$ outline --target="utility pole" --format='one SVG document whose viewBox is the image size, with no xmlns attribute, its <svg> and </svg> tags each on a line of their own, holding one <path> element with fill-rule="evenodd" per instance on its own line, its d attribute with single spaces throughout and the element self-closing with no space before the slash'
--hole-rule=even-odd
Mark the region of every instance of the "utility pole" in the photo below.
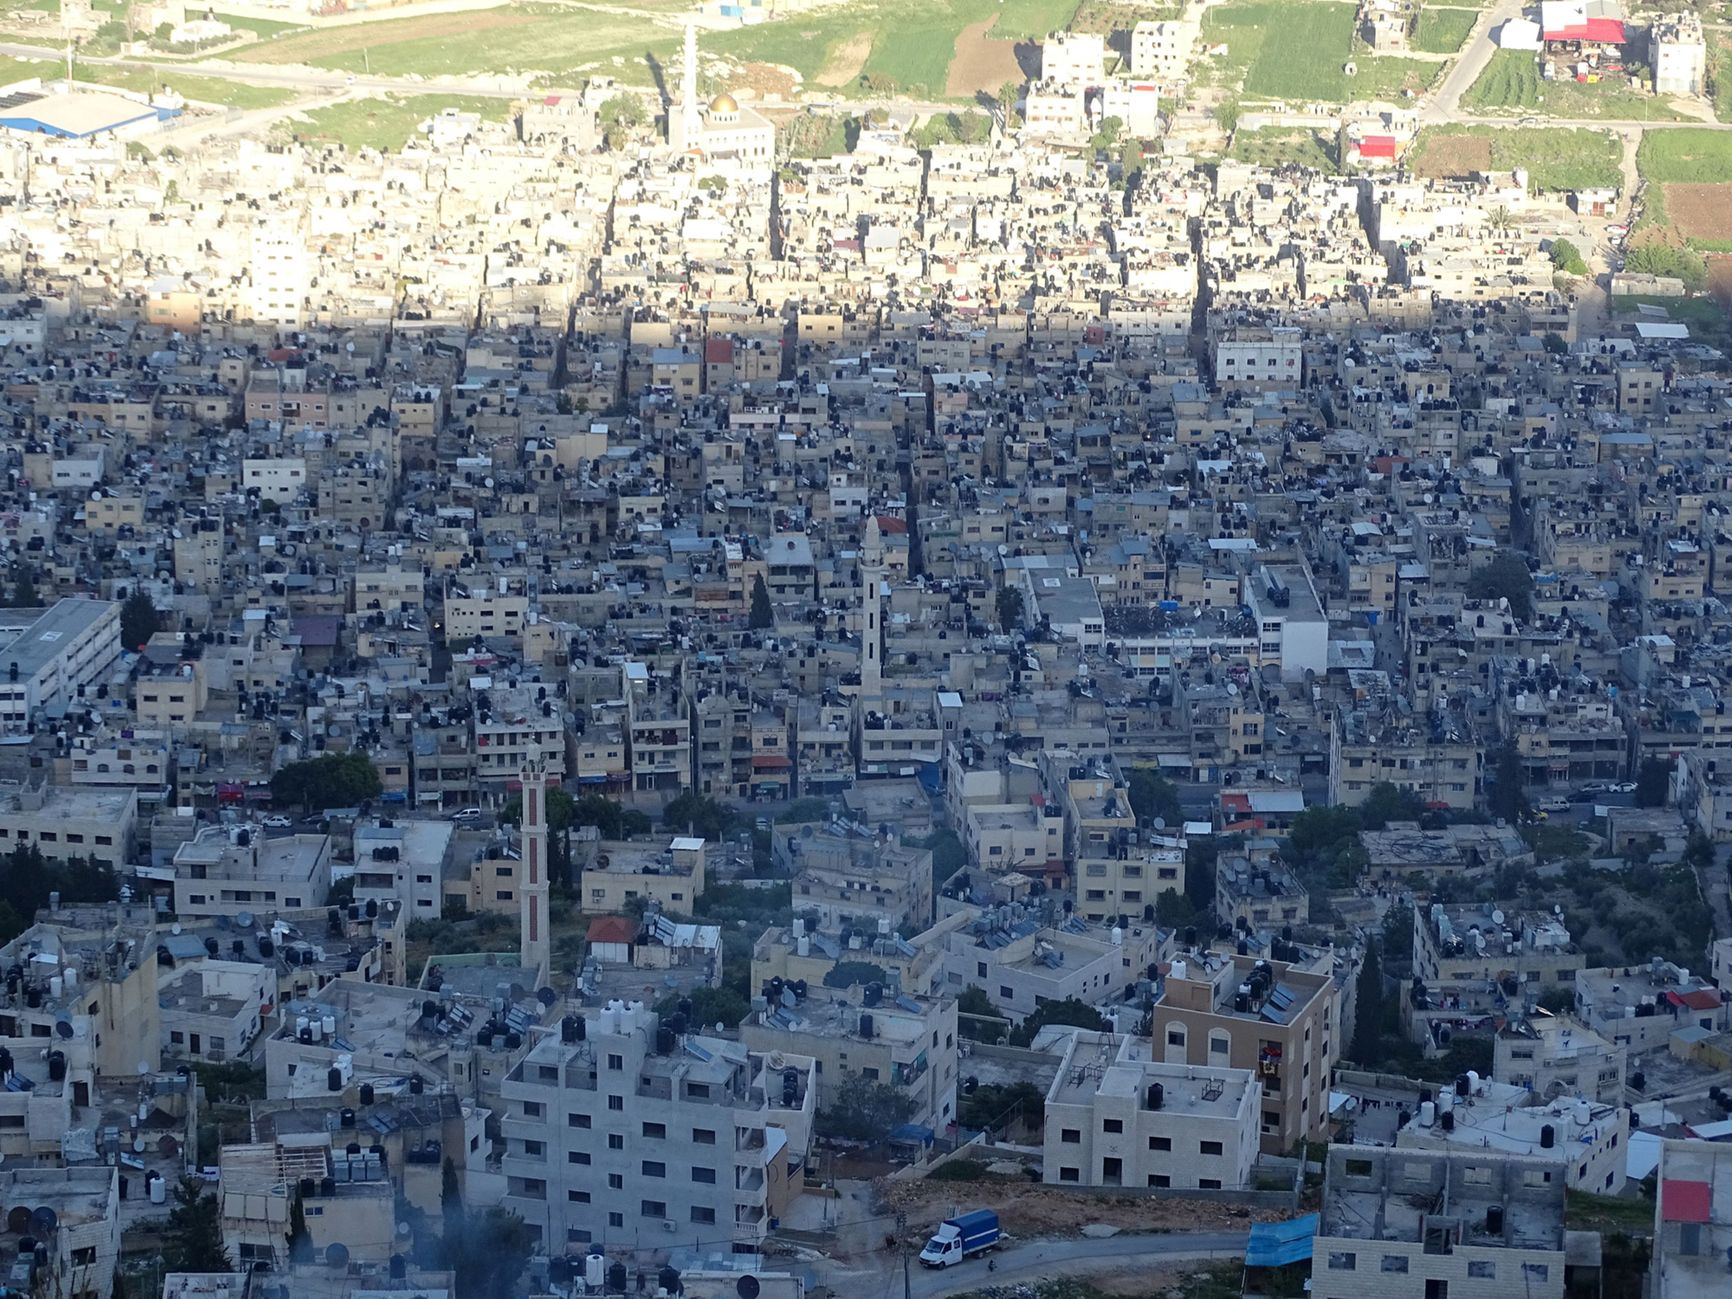
<svg viewBox="0 0 1732 1299">
<path fill-rule="evenodd" d="M 906 1228 L 907 1228 L 907 1218 L 905 1213 L 898 1213 L 896 1220 L 896 1227 L 901 1255 L 904 1286 L 904 1299 L 911 1299 L 911 1286 Z"/>
</svg>

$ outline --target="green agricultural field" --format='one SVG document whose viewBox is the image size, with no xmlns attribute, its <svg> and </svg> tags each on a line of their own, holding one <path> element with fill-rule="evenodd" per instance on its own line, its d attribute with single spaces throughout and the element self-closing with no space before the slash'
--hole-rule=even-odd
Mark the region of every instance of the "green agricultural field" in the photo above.
<svg viewBox="0 0 1732 1299">
<path fill-rule="evenodd" d="M 226 14 L 219 11 L 213 11 L 213 18 L 238 31 L 251 31 L 263 37 L 277 36 L 284 33 L 303 29 L 303 25 L 258 18 Z"/>
<path fill-rule="evenodd" d="M 1283 128 L 1266 128 L 1259 130 L 1234 132 L 1228 155 L 1233 160 L 1268 167 L 1295 164 L 1317 171 L 1329 173 L 1338 170 L 1336 155 L 1337 143 L 1333 134 L 1314 130 L 1299 130 Z"/>
<path fill-rule="evenodd" d="M 357 73 L 436 76 L 489 72 L 523 72 L 554 76 L 599 71 L 628 82 L 675 80 L 682 36 L 672 4 L 649 6 L 670 16 L 665 23 L 647 19 L 635 7 L 629 12 L 572 4 L 558 6 L 523 4 L 459 14 L 436 14 L 321 30 L 302 30 L 269 38 L 230 56 L 242 61 L 304 64 Z M 858 0 L 791 17 L 701 36 L 703 52 L 741 61 L 777 64 L 795 69 L 814 88 L 857 93 L 863 75 L 918 95 L 942 98 L 959 34 L 966 28 L 994 19 L 990 37 L 1005 46 L 1067 26 L 1078 0 Z"/>
<path fill-rule="evenodd" d="M 1462 48 L 1477 18 L 1477 12 L 1469 9 L 1428 6 L 1421 10 L 1415 29 L 1412 46 L 1420 51 L 1453 55 Z"/>
<path fill-rule="evenodd" d="M 1732 183 L 1732 132 L 1683 129 L 1645 132 L 1637 156 L 1638 170 L 1652 183 Z"/>
<path fill-rule="evenodd" d="M 56 65 L 50 62 L 29 60 L 0 56 L 0 87 L 33 77 L 53 75 Z"/>
<path fill-rule="evenodd" d="M 339 144 L 351 151 L 367 147 L 385 152 L 400 151 L 416 133 L 417 125 L 447 108 L 475 112 L 490 120 L 504 120 L 511 106 L 507 100 L 468 96 L 421 95 L 402 98 L 393 97 L 342 102 L 306 112 L 306 120 L 289 123 L 286 129 L 296 138 L 311 143 L 326 142 Z"/>
<path fill-rule="evenodd" d="M 1617 137 L 1598 130 L 1570 128 L 1502 128 L 1443 125 L 1422 130 L 1409 157 L 1409 166 L 1421 176 L 1459 176 L 1481 171 L 1526 170 L 1534 189 L 1557 192 L 1585 188 L 1622 187 L 1622 143 Z"/>
<path fill-rule="evenodd" d="M 1229 53 L 1206 71 L 1203 79 L 1226 85 L 1241 84 L 1246 96 L 1293 101 L 1347 102 L 1351 100 L 1392 97 L 1404 90 L 1423 91 L 1435 78 L 1443 65 L 1426 61 L 1355 54 L 1353 47 L 1355 6 L 1332 2 L 1277 3 L 1273 0 L 1231 0 L 1207 11 L 1202 34 L 1206 44 L 1226 43 Z M 1351 62 L 1357 70 L 1350 78 L 1344 68 Z"/>
<path fill-rule="evenodd" d="M 1657 121 L 1684 120 L 1681 115 L 1653 97 L 1619 82 L 1588 84 L 1567 80 L 1544 81 L 1533 54 L 1516 50 L 1499 50 L 1462 100 L 1461 107 L 1467 113 L 1529 112 L 1567 119 L 1639 120 Z"/>
<path fill-rule="evenodd" d="M 137 93 L 152 94 L 166 86 L 191 100 L 243 109 L 265 108 L 285 103 L 295 97 L 295 92 L 288 88 L 248 84 L 244 81 L 149 69 L 129 68 L 106 65 L 79 64 L 75 66 L 75 80 L 124 89 Z"/>
</svg>

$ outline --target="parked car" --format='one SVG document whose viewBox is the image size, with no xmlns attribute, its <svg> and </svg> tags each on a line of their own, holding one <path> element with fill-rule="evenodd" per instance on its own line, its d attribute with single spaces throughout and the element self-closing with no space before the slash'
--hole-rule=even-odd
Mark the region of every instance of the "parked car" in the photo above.
<svg viewBox="0 0 1732 1299">
<path fill-rule="evenodd" d="M 293 827 L 293 821 L 289 817 L 281 815 L 272 815 L 264 818 L 262 823 L 266 828 L 281 829 L 288 829 Z"/>
<path fill-rule="evenodd" d="M 484 815 L 480 807 L 466 807 L 453 812 L 450 819 L 458 822 L 478 820 Z"/>
<path fill-rule="evenodd" d="M 1549 813 L 1567 811 L 1571 804 L 1568 798 L 1561 796 L 1553 796 L 1543 800 L 1537 805 L 1541 810 Z"/>
<path fill-rule="evenodd" d="M 945 1220 L 920 1252 L 919 1259 L 924 1266 L 942 1268 L 960 1262 L 965 1258 L 994 1247 L 1001 1238 L 998 1216 L 993 1210 L 979 1209 Z"/>
<path fill-rule="evenodd" d="M 1637 788 L 1636 782 L 1616 782 L 1609 786 L 1609 792 L 1617 794 L 1633 794 Z"/>
</svg>

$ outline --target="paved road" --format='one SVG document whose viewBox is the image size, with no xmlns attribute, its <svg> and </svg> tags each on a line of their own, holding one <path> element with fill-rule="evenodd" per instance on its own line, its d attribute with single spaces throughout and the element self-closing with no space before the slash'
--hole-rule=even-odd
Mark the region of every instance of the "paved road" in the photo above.
<svg viewBox="0 0 1732 1299">
<path fill-rule="evenodd" d="M 1420 113 L 1425 121 L 1456 121 L 1459 101 L 1489 63 L 1496 50 L 1491 33 L 1509 19 L 1521 17 L 1522 0 L 1498 0 L 1495 4 L 1481 13 L 1458 58 L 1436 91 L 1428 97 Z"/>
<path fill-rule="evenodd" d="M 1038 1278 L 1112 1270 L 1143 1259 L 1156 1266 L 1163 1261 L 1233 1258 L 1243 1257 L 1247 1233 L 1200 1232 L 1121 1235 L 1105 1239 L 1044 1240 L 1010 1245 L 986 1256 L 935 1272 L 912 1262 L 910 1277 L 910 1299 L 933 1299 L 990 1286 L 1026 1283 Z M 900 1262 L 889 1255 L 880 1255 L 866 1267 L 849 1267 L 838 1262 L 820 1263 L 816 1269 L 817 1277 L 836 1291 L 872 1299 L 895 1299 L 901 1292 Z M 988 1258 L 996 1265 L 988 1271 Z"/>
</svg>

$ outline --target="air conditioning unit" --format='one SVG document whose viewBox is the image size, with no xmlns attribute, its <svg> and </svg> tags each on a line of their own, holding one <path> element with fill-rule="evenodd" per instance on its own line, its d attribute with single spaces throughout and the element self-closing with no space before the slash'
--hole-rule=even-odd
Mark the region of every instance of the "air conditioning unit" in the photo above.
<svg viewBox="0 0 1732 1299">
<path fill-rule="evenodd" d="M 673 1233 L 676 1229 L 677 1224 L 671 1219 L 663 1219 L 661 1225 L 664 1232 Z"/>
</svg>

